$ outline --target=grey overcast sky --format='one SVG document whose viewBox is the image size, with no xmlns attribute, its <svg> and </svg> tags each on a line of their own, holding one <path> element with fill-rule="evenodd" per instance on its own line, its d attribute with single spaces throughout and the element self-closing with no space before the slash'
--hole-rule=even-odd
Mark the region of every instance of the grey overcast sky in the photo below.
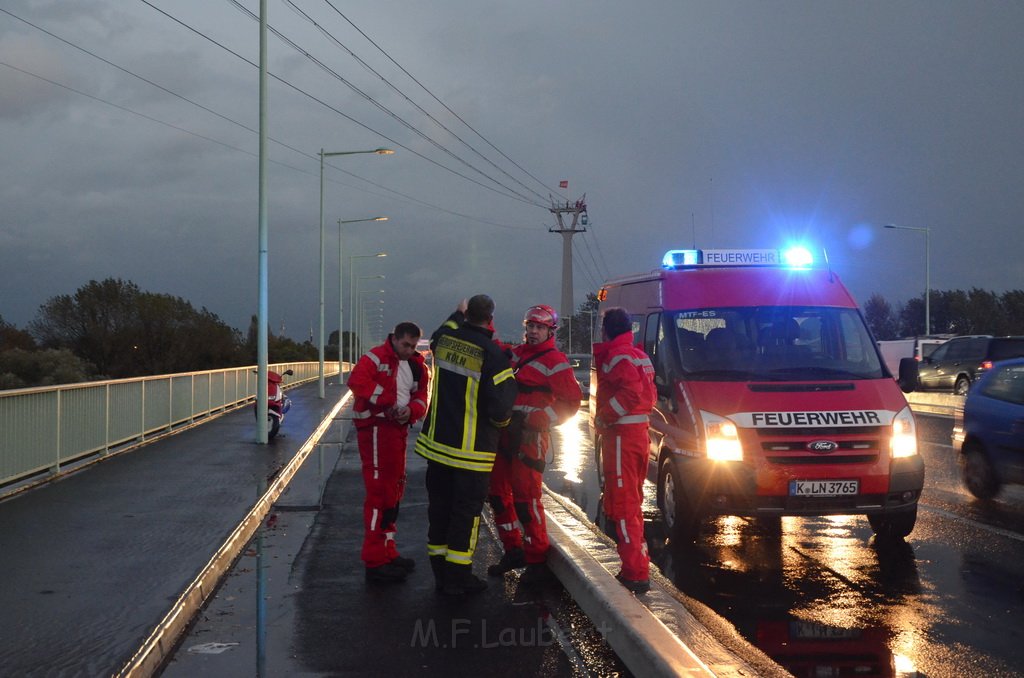
<svg viewBox="0 0 1024 678">
<path fill-rule="evenodd" d="M 754 1 L 458 0 L 269 0 L 269 23 L 293 44 L 269 37 L 269 147 L 270 325 L 297 339 L 307 338 L 318 319 L 319 152 L 395 148 L 395 156 L 356 155 L 330 159 L 326 174 L 327 332 L 338 326 L 338 221 L 386 215 L 391 221 L 344 226 L 345 287 L 350 256 L 386 251 L 384 260 L 357 259 L 357 268 L 362 290 L 384 289 L 384 325 L 411 318 L 430 332 L 462 296 L 487 291 L 497 300 L 499 333 L 515 336 L 527 305 L 560 301 L 561 237 L 550 233 L 549 195 L 574 201 L 586 193 L 589 230 L 576 238 L 575 303 L 607 277 L 653 269 L 666 249 L 678 247 L 775 247 L 798 238 L 827 251 L 833 266 L 861 303 L 876 291 L 896 303 L 924 293 L 924 233 L 881 229 L 885 223 L 930 229 L 932 289 L 1024 289 L 1021 244 L 1024 168 L 1024 4 L 1010 1 Z M 144 290 L 183 297 L 243 331 L 257 308 L 257 70 L 258 50 L 257 0 L 4 0 L 0 8 L 0 316 L 23 328 L 47 299 L 109 276 L 132 281 Z"/>
</svg>

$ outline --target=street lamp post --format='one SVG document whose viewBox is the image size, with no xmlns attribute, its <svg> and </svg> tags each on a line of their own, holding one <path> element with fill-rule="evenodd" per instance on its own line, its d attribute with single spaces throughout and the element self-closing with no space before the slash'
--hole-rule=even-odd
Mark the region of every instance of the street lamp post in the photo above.
<svg viewBox="0 0 1024 678">
<path fill-rule="evenodd" d="M 389 155 L 394 153 L 392 149 L 381 148 L 370 150 L 331 152 L 325 152 L 322 147 L 319 153 L 320 161 L 320 189 L 319 212 L 320 238 L 319 283 L 319 336 L 318 347 L 319 361 L 318 384 L 318 394 L 321 399 L 325 397 L 324 368 L 324 312 L 325 278 L 324 272 L 325 264 L 325 238 L 324 215 L 324 158 L 347 155 L 364 154 L 370 154 Z"/>
<path fill-rule="evenodd" d="M 344 306 L 343 301 L 344 297 L 343 292 L 343 249 L 342 228 L 343 224 L 355 223 L 373 221 L 378 222 L 383 221 L 387 221 L 389 217 L 381 216 L 376 217 L 350 220 L 338 220 L 339 231 L 338 242 L 338 254 L 339 268 L 338 287 L 339 293 L 338 342 L 339 370 L 343 361 L 342 344 L 343 346 Z M 386 256 L 386 253 L 379 253 L 371 256 Z"/>
<path fill-rule="evenodd" d="M 930 312 L 930 228 L 926 227 L 918 227 L 902 226 L 891 224 L 885 224 L 884 227 L 888 229 L 917 231 L 925 233 L 925 278 L 926 282 L 925 289 L 925 335 L 931 335 Z"/>
<path fill-rule="evenodd" d="M 357 302 L 358 309 L 356 319 L 356 328 L 357 326 L 361 337 L 364 334 L 369 335 L 369 330 L 364 326 L 367 322 L 366 314 L 367 304 L 378 304 L 382 306 L 384 303 L 384 299 L 379 299 L 375 302 L 363 300 L 363 295 L 374 294 L 384 294 L 385 290 L 382 289 L 378 290 L 360 290 L 357 294 L 358 304 Z M 370 344 L 374 343 L 371 337 Z M 380 310 L 383 311 L 382 307 Z"/>
<path fill-rule="evenodd" d="M 355 291 L 356 287 L 355 268 L 355 260 L 366 258 L 379 258 L 386 257 L 387 253 L 382 251 L 371 255 L 351 255 L 349 268 L 350 274 L 350 284 L 349 289 L 350 293 L 349 316 L 350 336 L 349 340 L 350 344 L 349 351 L 350 358 L 355 362 L 355 339 L 352 331 L 355 327 L 354 323 L 355 317 L 355 310 L 354 305 L 356 300 Z M 378 277 L 384 279 L 383 274 Z"/>
<path fill-rule="evenodd" d="M 591 354 L 593 351 L 594 322 L 594 312 L 591 308 L 584 311 L 588 314 L 588 331 L 590 350 Z"/>
</svg>

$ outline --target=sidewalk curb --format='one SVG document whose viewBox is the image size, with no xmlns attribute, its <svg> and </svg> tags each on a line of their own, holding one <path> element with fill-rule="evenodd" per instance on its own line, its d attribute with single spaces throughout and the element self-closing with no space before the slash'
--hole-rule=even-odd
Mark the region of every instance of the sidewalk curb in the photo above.
<svg viewBox="0 0 1024 678">
<path fill-rule="evenodd" d="M 613 541 L 599 530 L 577 506 L 545 487 L 545 508 L 551 545 L 547 563 L 571 596 L 597 627 L 606 630 L 605 640 L 634 675 L 671 676 L 716 676 L 720 678 L 759 675 L 781 676 L 790 674 L 739 635 L 729 636 L 732 647 L 720 640 L 716 633 L 684 606 L 670 590 L 671 586 L 656 571 L 651 574 L 651 592 L 635 597 L 612 576 L 620 561 Z"/>
</svg>

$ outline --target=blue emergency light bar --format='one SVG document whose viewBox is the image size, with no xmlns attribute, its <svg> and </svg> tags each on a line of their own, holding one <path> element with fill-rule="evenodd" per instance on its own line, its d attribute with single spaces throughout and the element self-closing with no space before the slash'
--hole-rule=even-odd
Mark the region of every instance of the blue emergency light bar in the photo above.
<svg viewBox="0 0 1024 678">
<path fill-rule="evenodd" d="M 797 246 L 785 250 L 765 249 L 708 249 L 670 250 L 663 256 L 662 267 L 666 269 L 697 267 L 728 266 L 732 267 L 745 266 L 808 268 L 812 266 L 814 259 L 808 249 Z"/>
</svg>

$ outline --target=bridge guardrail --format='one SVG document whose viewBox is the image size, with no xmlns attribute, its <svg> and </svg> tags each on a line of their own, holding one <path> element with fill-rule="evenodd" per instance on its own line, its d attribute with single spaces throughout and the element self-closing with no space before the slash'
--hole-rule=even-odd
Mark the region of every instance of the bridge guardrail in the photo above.
<svg viewBox="0 0 1024 678">
<path fill-rule="evenodd" d="M 0 391 L 0 497 L 13 485 L 41 477 L 45 481 L 60 474 L 65 467 L 139 444 L 255 400 L 257 384 L 256 366 L 244 366 L 217 370 Z M 285 388 L 319 378 L 319 362 L 270 364 L 270 369 L 280 372 L 291 369 L 294 374 L 285 378 Z M 331 375 L 338 374 L 339 362 L 327 362 L 324 373 Z"/>
<path fill-rule="evenodd" d="M 912 411 L 919 413 L 953 417 L 957 407 L 963 405 L 964 397 L 948 393 L 930 392 L 915 392 L 905 394 Z"/>
</svg>

